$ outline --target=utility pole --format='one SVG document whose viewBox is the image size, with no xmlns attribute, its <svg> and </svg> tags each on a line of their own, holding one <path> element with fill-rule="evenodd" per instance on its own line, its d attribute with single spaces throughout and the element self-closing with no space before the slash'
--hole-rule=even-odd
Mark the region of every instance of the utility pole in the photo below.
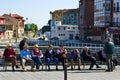
<svg viewBox="0 0 120 80">
<path fill-rule="evenodd" d="M 64 80 L 67 80 L 67 67 L 68 63 L 67 62 L 67 58 L 65 58 L 64 61 Z"/>
<path fill-rule="evenodd" d="M 51 33 L 52 25 L 52 16 L 53 12 L 51 10 L 50 12 L 50 24 L 49 22 L 50 30 L 50 43 L 48 44 L 51 44 L 51 40 L 52 32 Z"/>
</svg>

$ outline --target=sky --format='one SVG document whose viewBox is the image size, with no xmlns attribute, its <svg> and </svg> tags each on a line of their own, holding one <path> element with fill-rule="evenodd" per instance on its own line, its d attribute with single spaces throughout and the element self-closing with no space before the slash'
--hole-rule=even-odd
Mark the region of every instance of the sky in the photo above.
<svg viewBox="0 0 120 80">
<path fill-rule="evenodd" d="M 47 23 L 50 18 L 50 11 L 52 11 L 52 12 L 56 10 L 65 9 L 71 9 L 78 8 L 79 6 L 79 0 L 0 0 L 0 15 L 12 13 L 10 14 L 18 14 L 24 17 L 25 21 L 27 17 L 28 19 L 29 20 L 25 22 L 33 23 L 37 24 L 37 25 L 39 29 L 43 27 L 43 26 L 47 24 Z"/>
</svg>

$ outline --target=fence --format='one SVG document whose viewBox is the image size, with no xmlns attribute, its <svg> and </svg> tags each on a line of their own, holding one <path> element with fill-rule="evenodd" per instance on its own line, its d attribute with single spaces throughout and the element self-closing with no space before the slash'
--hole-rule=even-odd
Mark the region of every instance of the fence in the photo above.
<svg viewBox="0 0 120 80">
<path fill-rule="evenodd" d="M 100 43 L 102 44 L 98 43 L 93 43 L 87 42 L 83 42 L 79 40 L 51 40 L 51 43 L 52 45 L 57 46 L 62 45 L 70 47 L 79 47 L 83 46 L 81 47 L 85 46 L 89 46 L 92 47 L 90 46 L 95 47 L 101 47 L 105 44 Z M 48 40 L 40 40 L 32 39 L 28 39 L 27 41 L 29 45 L 32 45 L 37 44 L 41 46 L 48 46 L 50 43 L 50 41 Z"/>
</svg>

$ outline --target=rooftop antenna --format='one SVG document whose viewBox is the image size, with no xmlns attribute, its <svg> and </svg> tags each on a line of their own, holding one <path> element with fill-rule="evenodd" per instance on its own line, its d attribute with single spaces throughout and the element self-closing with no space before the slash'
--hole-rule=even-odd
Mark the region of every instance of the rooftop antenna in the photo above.
<svg viewBox="0 0 120 80">
<path fill-rule="evenodd" d="M 11 15 L 11 9 L 9 9 L 9 15 Z"/>
</svg>

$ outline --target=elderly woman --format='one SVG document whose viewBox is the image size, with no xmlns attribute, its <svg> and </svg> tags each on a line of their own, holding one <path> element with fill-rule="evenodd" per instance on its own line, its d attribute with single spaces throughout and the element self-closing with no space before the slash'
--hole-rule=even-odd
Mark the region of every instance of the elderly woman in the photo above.
<svg viewBox="0 0 120 80">
<path fill-rule="evenodd" d="M 64 47 L 63 45 L 60 45 L 58 49 L 57 50 L 57 56 L 60 62 L 62 63 L 63 69 L 65 69 L 64 62 L 64 61 L 67 57 L 67 51 Z"/>
<path fill-rule="evenodd" d="M 80 70 L 81 58 L 80 53 L 78 49 L 74 49 L 70 54 L 71 67 L 71 70 L 73 70 L 73 66 L 74 62 L 77 62 L 78 66 L 78 70 Z"/>
<path fill-rule="evenodd" d="M 34 45 L 34 50 L 33 48 L 31 55 L 32 53 L 32 58 L 33 60 L 36 64 L 36 69 L 39 70 L 40 63 L 42 66 L 42 61 L 43 55 L 41 50 L 40 50 L 38 45 L 36 45 L 38 44 Z"/>
<path fill-rule="evenodd" d="M 3 55 L 5 57 L 5 61 L 8 62 L 12 62 L 12 71 L 14 71 L 15 61 L 15 52 L 12 46 L 13 45 L 9 43 L 7 46 L 7 48 L 5 48 Z"/>
</svg>

